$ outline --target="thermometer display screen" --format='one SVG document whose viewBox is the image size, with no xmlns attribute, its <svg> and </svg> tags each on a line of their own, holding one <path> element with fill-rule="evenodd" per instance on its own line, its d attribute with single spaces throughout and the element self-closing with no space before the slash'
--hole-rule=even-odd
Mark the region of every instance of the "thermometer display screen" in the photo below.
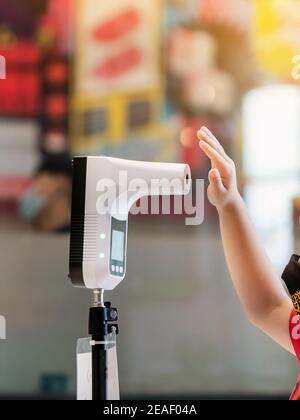
<svg viewBox="0 0 300 420">
<path fill-rule="evenodd" d="M 111 230 L 110 253 L 110 273 L 112 276 L 124 278 L 126 269 L 126 260 L 127 238 L 127 221 L 118 220 L 112 217 L 111 222 Z"/>
<path fill-rule="evenodd" d="M 124 260 L 124 236 L 125 236 L 123 232 L 115 230 L 112 230 L 112 239 L 111 256 L 112 260 L 118 261 L 119 262 L 123 262 Z"/>
</svg>

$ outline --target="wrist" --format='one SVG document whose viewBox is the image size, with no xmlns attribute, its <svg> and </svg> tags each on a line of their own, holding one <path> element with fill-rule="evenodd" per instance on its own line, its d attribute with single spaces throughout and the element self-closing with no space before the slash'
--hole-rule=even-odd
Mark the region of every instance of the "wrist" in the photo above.
<svg viewBox="0 0 300 420">
<path fill-rule="evenodd" d="M 245 205 L 244 201 L 242 197 L 238 192 L 235 197 L 230 200 L 229 200 L 226 202 L 221 206 L 217 206 L 217 210 L 220 216 L 223 214 L 225 214 L 240 211 L 241 209 L 245 207 Z"/>
</svg>

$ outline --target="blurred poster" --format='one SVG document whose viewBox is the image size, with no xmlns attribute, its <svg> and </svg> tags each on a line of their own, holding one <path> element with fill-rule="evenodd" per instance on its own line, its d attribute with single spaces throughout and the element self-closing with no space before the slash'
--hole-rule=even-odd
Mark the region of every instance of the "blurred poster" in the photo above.
<svg viewBox="0 0 300 420">
<path fill-rule="evenodd" d="M 158 70 L 160 30 L 160 0 L 112 0 L 108 2 L 104 2 L 97 0 L 77 0 L 78 4 L 77 11 L 77 36 L 76 41 L 77 45 L 76 82 L 76 93 L 80 95 L 98 95 L 125 92 L 132 90 L 147 89 L 152 86 L 157 85 L 159 77 Z"/>
</svg>

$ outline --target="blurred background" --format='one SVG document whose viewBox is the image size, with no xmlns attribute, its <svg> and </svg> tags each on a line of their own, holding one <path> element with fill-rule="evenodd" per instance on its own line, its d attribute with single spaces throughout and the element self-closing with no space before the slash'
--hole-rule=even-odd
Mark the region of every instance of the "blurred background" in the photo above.
<svg viewBox="0 0 300 420">
<path fill-rule="evenodd" d="M 75 355 L 77 338 L 86 336 L 90 292 L 73 289 L 67 277 L 72 165 L 73 155 L 102 155 L 152 161 L 185 162 L 191 166 L 194 178 L 207 178 L 209 163 L 198 148 L 195 133 L 204 124 L 211 128 L 237 163 L 240 185 L 253 221 L 279 274 L 293 251 L 300 251 L 300 0 L 109 0 L 11 0 L 0 4 L 0 54 L 7 62 L 0 75 L 0 314 L 7 318 L 7 341 L 0 341 L 0 397 L 19 398 L 75 398 Z M 174 216 L 132 217 L 130 223 L 127 279 L 108 297 L 119 309 L 121 319 L 118 345 L 122 398 L 247 397 L 286 398 L 294 385 L 298 372 L 295 360 L 248 324 L 233 291 L 225 265 L 215 209 L 205 202 L 205 224 L 198 227 L 185 227 L 183 219 Z"/>
</svg>

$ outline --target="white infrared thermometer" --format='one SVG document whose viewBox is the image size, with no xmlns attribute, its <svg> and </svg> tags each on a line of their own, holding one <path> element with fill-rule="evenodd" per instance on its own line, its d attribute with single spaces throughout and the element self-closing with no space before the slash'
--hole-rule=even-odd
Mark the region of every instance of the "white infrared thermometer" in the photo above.
<svg viewBox="0 0 300 420">
<path fill-rule="evenodd" d="M 185 164 L 155 163 L 125 160 L 107 157 L 75 157 L 73 163 L 73 185 L 69 266 L 71 280 L 74 286 L 92 289 L 112 290 L 124 279 L 126 271 L 128 218 L 131 207 L 142 198 L 147 196 L 174 195 L 187 195 L 191 188 L 191 172 L 189 166 Z"/>
</svg>

